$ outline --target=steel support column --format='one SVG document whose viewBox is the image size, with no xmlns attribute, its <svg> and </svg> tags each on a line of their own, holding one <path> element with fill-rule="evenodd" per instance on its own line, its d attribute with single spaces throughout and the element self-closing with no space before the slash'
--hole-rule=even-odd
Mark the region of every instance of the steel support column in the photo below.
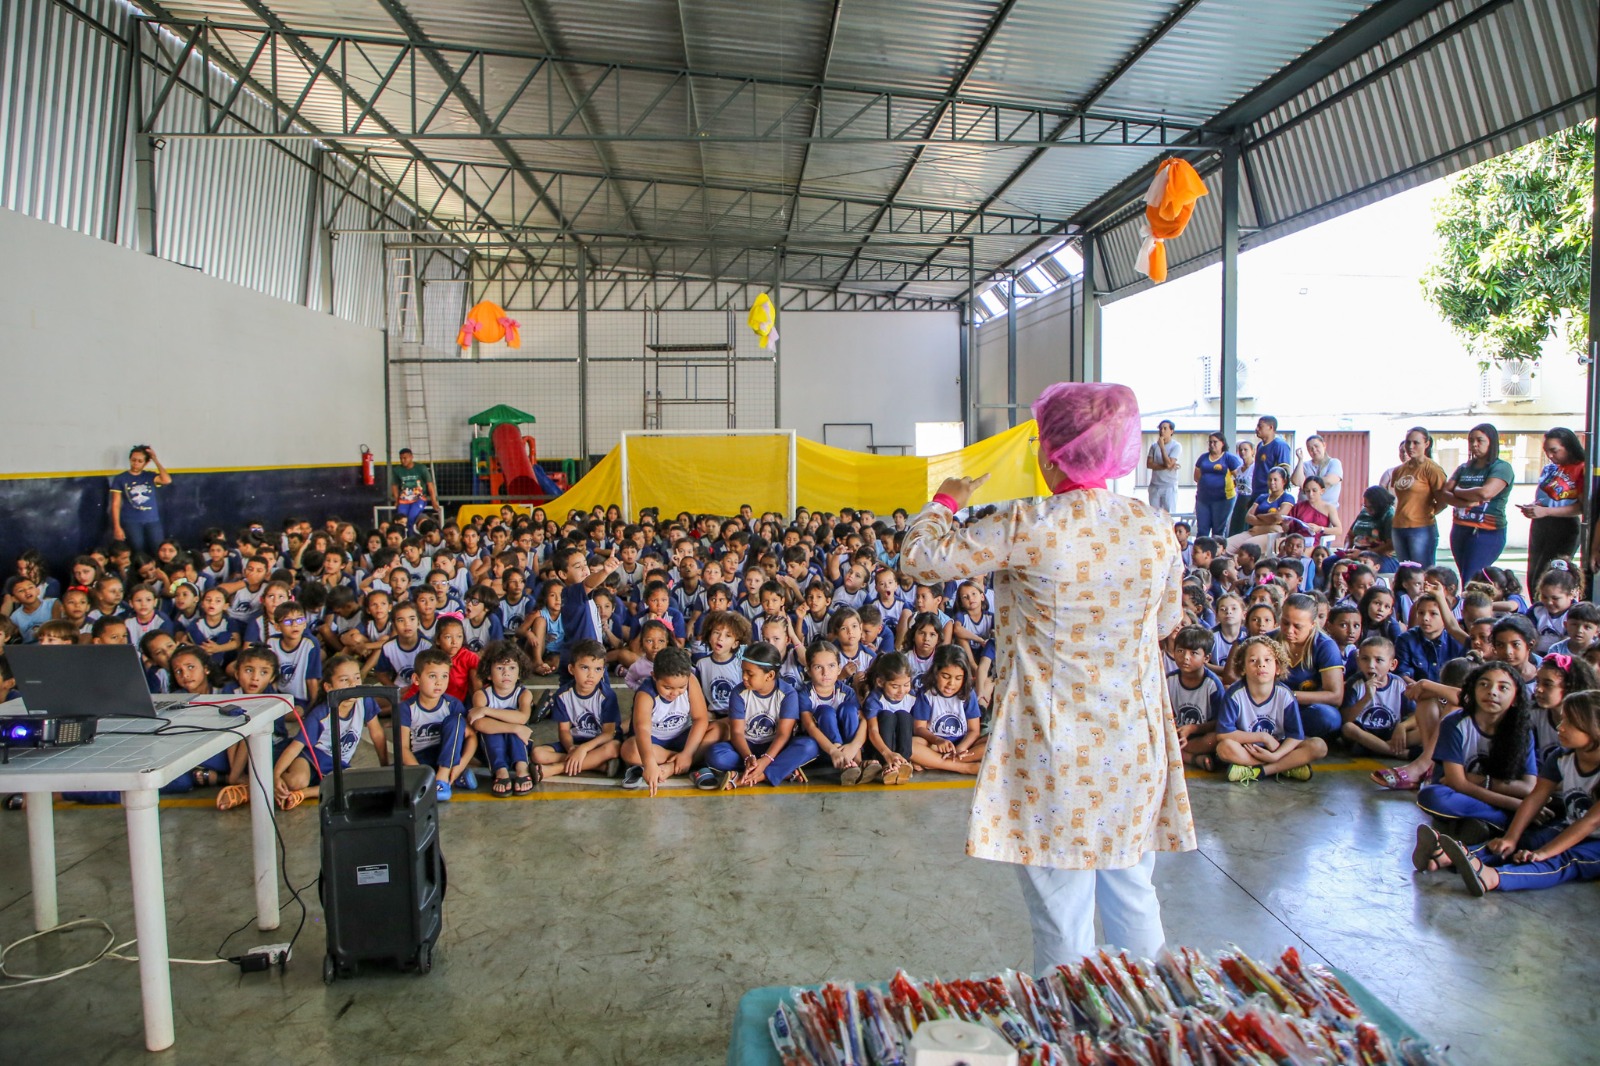
<svg viewBox="0 0 1600 1066">
<path fill-rule="evenodd" d="M 1012 274 L 1009 278 L 1007 288 L 1007 310 L 1006 361 L 1007 379 L 1008 427 L 1015 427 L 1017 423 L 1017 314 L 1018 309 L 1017 296 L 1017 274 Z"/>
<path fill-rule="evenodd" d="M 1069 380 L 1080 382 L 1097 381 L 1101 377 L 1100 346 L 1101 310 L 1098 295 L 1099 252 L 1096 241 L 1092 235 L 1082 241 L 1083 272 L 1081 281 L 1082 291 L 1082 311 L 1079 323 L 1079 341 L 1069 368 Z"/>
<path fill-rule="evenodd" d="M 308 308 L 313 307 L 313 270 L 318 249 L 318 238 L 324 231 L 321 214 L 321 186 L 323 178 L 323 164 L 324 150 L 318 148 L 312 150 L 312 165 L 309 177 L 305 217 L 305 232 L 302 251 L 302 268 L 301 272 L 302 304 Z"/>
<path fill-rule="evenodd" d="M 588 386 L 589 364 L 587 311 L 588 307 L 587 256 L 581 254 L 576 257 L 577 304 L 578 406 L 579 413 L 578 432 L 579 468 L 580 476 L 588 472 L 590 459 Z"/>
<path fill-rule="evenodd" d="M 1237 430 L 1238 354 L 1238 290 L 1240 150 L 1237 144 L 1231 144 L 1225 149 L 1222 168 L 1221 235 L 1222 273 L 1221 296 L 1221 333 L 1218 359 L 1220 363 L 1220 431 L 1231 446 Z"/>
<path fill-rule="evenodd" d="M 1597 55 L 1595 93 L 1593 99 L 1593 107 L 1597 147 L 1592 178 L 1590 280 L 1589 284 L 1588 391 L 1586 411 L 1587 447 L 1590 468 L 1589 488 L 1587 496 L 1588 526 L 1585 541 L 1581 548 L 1590 569 L 1596 566 L 1594 537 L 1600 514 L 1600 400 L 1600 341 L 1600 55 Z M 1596 593 L 1591 586 L 1589 592 L 1591 601 L 1596 600 Z"/>
</svg>

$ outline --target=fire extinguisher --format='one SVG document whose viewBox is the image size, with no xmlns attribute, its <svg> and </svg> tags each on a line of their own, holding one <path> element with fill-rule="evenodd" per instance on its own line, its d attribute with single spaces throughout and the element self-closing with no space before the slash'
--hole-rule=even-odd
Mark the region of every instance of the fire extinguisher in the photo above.
<svg viewBox="0 0 1600 1066">
<path fill-rule="evenodd" d="M 361 447 L 361 469 L 362 483 L 366 486 L 373 486 L 375 482 L 375 466 L 374 455 L 364 443 Z"/>
</svg>

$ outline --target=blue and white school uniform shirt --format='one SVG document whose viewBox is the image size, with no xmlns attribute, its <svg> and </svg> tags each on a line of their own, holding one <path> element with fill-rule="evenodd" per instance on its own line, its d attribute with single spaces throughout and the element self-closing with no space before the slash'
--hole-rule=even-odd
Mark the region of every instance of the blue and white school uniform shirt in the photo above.
<svg viewBox="0 0 1600 1066">
<path fill-rule="evenodd" d="M 229 604 L 228 610 L 229 616 L 242 623 L 247 623 L 261 614 L 260 601 L 267 583 L 263 582 L 261 588 L 252 592 L 247 586 L 241 587 L 234 592 Z"/>
<path fill-rule="evenodd" d="M 993 631 L 994 619 L 992 613 L 985 612 L 975 621 L 964 611 L 957 614 L 954 619 L 961 626 L 971 632 L 981 640 L 987 640 Z"/>
<path fill-rule="evenodd" d="M 464 618 L 462 623 L 465 636 L 464 647 L 480 655 L 490 644 L 502 639 L 504 630 L 499 612 L 488 612 L 481 624 L 475 626 Z"/>
<path fill-rule="evenodd" d="M 1276 741 L 1305 739 L 1297 703 L 1291 690 L 1283 683 L 1276 683 L 1265 701 L 1258 704 L 1251 698 L 1246 682 L 1238 682 L 1228 691 L 1218 723 L 1218 733 L 1255 732 L 1270 734 Z"/>
<path fill-rule="evenodd" d="M 401 716 L 401 726 L 410 730 L 410 745 L 413 753 L 438 747 L 442 739 L 446 723 L 451 715 L 465 715 L 465 709 L 461 702 L 447 694 L 440 696 L 437 704 L 431 708 L 422 707 L 421 696 L 402 701 L 400 710 Z"/>
<path fill-rule="evenodd" d="M 165 616 L 157 611 L 148 623 L 140 622 L 137 617 L 131 614 L 125 617 L 124 624 L 127 630 L 130 643 L 137 647 L 144 636 L 152 632 L 161 632 L 171 635 L 174 631 L 172 624 Z"/>
<path fill-rule="evenodd" d="M 207 643 L 226 644 L 241 631 L 242 627 L 237 621 L 224 615 L 217 626 L 213 626 L 202 616 L 186 623 L 184 627 L 190 641 L 198 646 Z M 214 665 L 222 665 L 228 657 L 226 653 L 217 653 L 209 657 Z"/>
<path fill-rule="evenodd" d="M 792 647 L 787 650 L 779 667 L 778 672 L 780 679 L 798 688 L 804 680 L 804 672 L 800 664 L 796 650 Z"/>
<path fill-rule="evenodd" d="M 1176 726 L 1197 726 L 1220 720 L 1226 691 L 1219 677 L 1212 670 L 1204 669 L 1199 685 L 1191 689 L 1184 685 L 1180 671 L 1175 670 L 1167 673 L 1167 685 Z"/>
<path fill-rule="evenodd" d="M 569 725 L 571 738 L 575 744 L 581 744 L 598 737 L 606 724 L 613 724 L 620 734 L 621 719 L 619 706 L 615 691 L 606 685 L 598 684 L 588 696 L 580 696 L 572 686 L 564 690 L 555 698 L 553 715 L 555 722 Z"/>
<path fill-rule="evenodd" d="M 878 598 L 874 598 L 870 603 L 878 607 L 886 629 L 896 629 L 902 616 L 910 607 L 903 598 L 895 595 L 887 605 Z"/>
<path fill-rule="evenodd" d="M 859 711 L 859 702 L 853 689 L 846 684 L 836 683 L 832 693 L 825 697 L 817 694 L 813 685 L 808 683 L 797 688 L 800 701 L 799 705 L 801 713 L 812 713 L 814 717 L 822 707 L 831 707 L 838 711 L 841 718 L 846 717 L 852 709 Z"/>
<path fill-rule="evenodd" d="M 808 612 L 800 614 L 798 628 L 803 641 L 808 645 L 816 640 L 826 638 L 826 615 L 822 621 L 815 620 Z"/>
<path fill-rule="evenodd" d="M 735 602 L 734 609 L 752 623 L 753 628 L 757 620 L 763 614 L 758 594 L 756 601 L 752 604 L 747 598 L 740 598 Z"/>
<path fill-rule="evenodd" d="M 326 702 L 320 703 L 305 718 L 305 739 L 309 737 L 308 758 L 314 758 L 320 777 L 333 773 L 332 750 L 334 730 L 329 727 L 329 717 L 337 717 L 341 760 L 341 767 L 348 768 L 353 760 L 368 723 L 378 718 L 380 710 L 376 701 L 370 698 L 356 700 L 356 705 L 348 719 L 331 714 Z"/>
<path fill-rule="evenodd" d="M 871 665 L 875 657 L 874 652 L 863 643 L 854 655 L 846 655 L 841 648 L 840 655 L 841 669 L 850 665 L 855 665 L 857 675 L 864 675 Z"/>
<path fill-rule="evenodd" d="M 1600 769 L 1588 774 L 1583 773 L 1577 762 L 1577 752 L 1559 751 L 1543 758 L 1538 777 L 1554 782 L 1556 786 L 1548 804 L 1555 810 L 1557 817 L 1547 826 L 1547 830 L 1561 830 L 1581 819 L 1591 811 L 1600 792 Z M 1588 835 L 1591 840 L 1600 838 L 1600 826 Z"/>
<path fill-rule="evenodd" d="M 531 603 L 531 599 L 525 591 L 523 596 L 514 603 L 503 598 L 496 608 L 501 621 L 502 632 L 515 631 L 520 625 L 526 616 Z"/>
<path fill-rule="evenodd" d="M 707 610 L 705 585 L 701 582 L 694 590 L 690 591 L 680 586 L 674 587 L 670 593 L 671 604 L 685 617 L 694 614 L 703 613 Z"/>
<path fill-rule="evenodd" d="M 1463 709 L 1449 714 L 1441 721 L 1434 754 L 1435 767 L 1433 783 L 1444 783 L 1444 763 L 1457 763 L 1468 774 L 1488 778 L 1487 765 L 1493 737 L 1482 733 L 1472 715 Z M 1527 745 L 1526 765 L 1520 776 L 1534 775 L 1537 771 L 1537 754 L 1535 744 L 1531 736 Z"/>
<path fill-rule="evenodd" d="M 282 636 L 275 636 L 266 642 L 279 663 L 278 682 L 280 689 L 302 703 L 308 699 L 307 684 L 310 679 L 320 679 L 322 670 L 322 658 L 319 642 L 304 635 L 293 650 L 284 649 Z"/>
<path fill-rule="evenodd" d="M 1552 723 L 1550 711 L 1536 707 L 1532 710 L 1532 722 L 1533 742 L 1541 769 L 1546 759 L 1565 750 L 1559 740 L 1556 726 Z"/>
<path fill-rule="evenodd" d="M 1229 640 L 1220 628 L 1213 628 L 1213 647 L 1211 655 L 1211 661 L 1219 665 L 1227 663 L 1234 646 L 1247 635 L 1242 624 L 1233 639 Z"/>
<path fill-rule="evenodd" d="M 386 641 L 380 650 L 376 666 L 378 670 L 393 676 L 395 686 L 404 690 L 410 688 L 414 681 L 416 657 L 433 645 L 426 639 L 419 637 L 416 644 L 409 650 L 401 648 L 397 638 Z"/>
<path fill-rule="evenodd" d="M 603 628 L 598 607 L 583 582 L 574 582 L 564 586 L 564 591 L 560 621 L 562 641 L 562 663 L 566 664 L 568 650 L 583 640 L 598 640 L 603 642 Z M 551 642 L 547 637 L 546 646 L 547 653 L 552 647 Z"/>
<path fill-rule="evenodd" d="M 932 690 L 925 690 L 915 698 L 912 713 L 916 720 L 926 723 L 929 731 L 942 739 L 958 742 L 964 738 L 968 730 L 968 720 L 981 717 L 976 695 L 970 692 L 964 699 L 959 696 L 944 696 Z"/>
<path fill-rule="evenodd" d="M 1398 675 L 1391 674 L 1383 687 L 1375 690 L 1370 703 L 1355 719 L 1355 724 L 1367 732 L 1387 736 L 1405 719 L 1415 712 L 1415 703 L 1404 697 L 1405 684 Z M 1345 707 L 1352 707 L 1365 696 L 1369 686 L 1368 679 L 1358 676 L 1348 687 L 1345 702 Z"/>
<path fill-rule="evenodd" d="M 793 685 L 778 679 L 771 694 L 761 695 L 741 685 L 731 696 L 728 711 L 731 719 L 744 722 L 744 732 L 748 745 L 767 746 L 775 739 L 779 722 L 783 720 L 797 721 L 799 713 L 799 697 Z"/>
<path fill-rule="evenodd" d="M 206 565 L 199 570 L 197 575 L 202 592 L 207 591 L 219 584 L 236 580 L 236 573 L 231 558 L 226 560 L 220 569 L 215 568 L 208 560 Z"/>
<path fill-rule="evenodd" d="M 1534 624 L 1537 631 L 1537 642 L 1532 650 L 1541 655 L 1546 654 L 1557 642 L 1566 638 L 1565 621 L 1567 614 L 1566 610 L 1555 615 L 1548 611 L 1543 604 L 1536 604 L 1527 611 L 1527 615 Z"/>
<path fill-rule="evenodd" d="M 912 714 L 918 698 L 913 692 L 909 692 L 906 696 L 897 701 L 887 700 L 880 691 L 874 691 L 868 695 L 862 713 L 868 718 L 875 718 L 880 714 Z M 963 723 L 963 733 L 965 730 L 965 723 Z"/>
<path fill-rule="evenodd" d="M 742 685 L 742 662 L 737 656 L 720 663 L 708 655 L 695 662 L 695 672 L 705 697 L 708 709 L 713 715 L 724 716 L 728 714 L 728 708 L 734 691 Z"/>
<path fill-rule="evenodd" d="M 834 592 L 830 602 L 830 612 L 841 606 L 846 606 L 858 610 L 874 599 L 874 594 L 871 589 L 864 587 L 852 593 L 841 585 Z"/>
<path fill-rule="evenodd" d="M 672 701 L 663 700 L 657 690 L 653 678 L 642 683 L 638 691 L 649 695 L 653 702 L 651 710 L 650 733 L 652 742 L 662 747 L 687 737 L 692 725 L 688 686 Z"/>
<path fill-rule="evenodd" d="M 905 654 L 910 667 L 910 671 L 913 682 L 920 680 L 929 670 L 934 653 L 930 653 L 927 657 L 920 657 L 913 651 L 907 650 Z"/>
</svg>

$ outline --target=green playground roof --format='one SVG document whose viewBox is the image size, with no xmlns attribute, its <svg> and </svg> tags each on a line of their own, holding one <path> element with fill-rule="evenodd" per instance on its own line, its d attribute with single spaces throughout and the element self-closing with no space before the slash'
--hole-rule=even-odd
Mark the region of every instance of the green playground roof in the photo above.
<svg viewBox="0 0 1600 1066">
<path fill-rule="evenodd" d="M 532 424 L 536 422 L 536 417 L 517 408 L 504 404 L 498 404 L 468 418 L 469 425 L 491 426 L 503 423 Z"/>
</svg>

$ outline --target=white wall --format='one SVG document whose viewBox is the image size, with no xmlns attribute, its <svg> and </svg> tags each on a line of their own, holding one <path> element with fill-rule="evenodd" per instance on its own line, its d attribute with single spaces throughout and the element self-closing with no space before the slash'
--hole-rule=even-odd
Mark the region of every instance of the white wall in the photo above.
<svg viewBox="0 0 1600 1066">
<path fill-rule="evenodd" d="M 4 382 L 6 445 L 0 456 L 0 474 L 121 470 L 133 443 L 150 443 L 170 468 L 292 466 L 357 461 L 360 443 L 381 453 L 383 440 L 382 333 L 218 280 L 184 267 L 0 209 L 0 379 Z"/>
<path fill-rule="evenodd" d="M 872 422 L 876 445 L 913 445 L 915 422 L 961 420 L 959 369 L 960 324 L 957 312 L 793 312 L 784 312 L 780 319 L 781 427 L 794 429 L 803 437 L 823 441 L 823 422 Z"/>
</svg>

